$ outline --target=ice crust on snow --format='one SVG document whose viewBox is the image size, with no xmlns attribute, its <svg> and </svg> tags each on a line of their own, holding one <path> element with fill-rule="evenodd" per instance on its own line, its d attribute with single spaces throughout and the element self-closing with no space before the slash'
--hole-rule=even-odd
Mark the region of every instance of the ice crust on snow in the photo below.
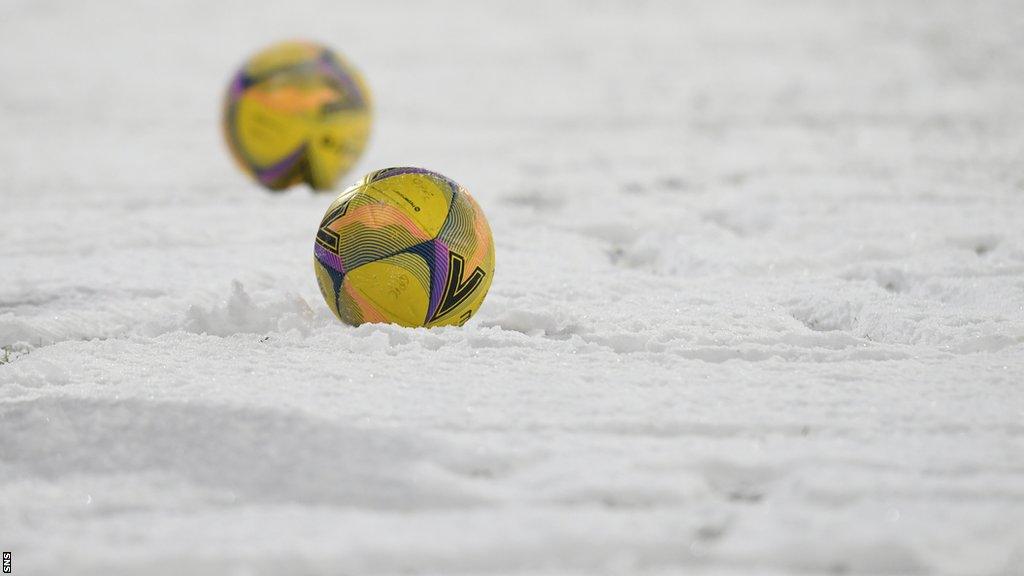
<svg viewBox="0 0 1024 576">
<path fill-rule="evenodd" d="M 15 574 L 887 574 L 1018 575 L 1024 562 L 1024 82 L 1020 3 L 879 2 L 324 3 L 217 5 L 195 1 L 157 5 L 13 2 L 0 7 L 0 113 L 9 136 L 0 140 L 0 547 L 14 552 Z M 432 330 L 340 325 L 323 304 L 312 273 L 312 236 L 330 198 L 299 191 L 263 194 L 233 167 L 218 132 L 220 96 L 231 70 L 260 45 L 286 37 L 311 37 L 335 46 L 366 73 L 378 110 L 372 144 L 356 172 L 409 163 L 444 172 L 470 189 L 488 215 L 497 243 L 497 272 L 487 301 L 467 327 Z"/>
</svg>

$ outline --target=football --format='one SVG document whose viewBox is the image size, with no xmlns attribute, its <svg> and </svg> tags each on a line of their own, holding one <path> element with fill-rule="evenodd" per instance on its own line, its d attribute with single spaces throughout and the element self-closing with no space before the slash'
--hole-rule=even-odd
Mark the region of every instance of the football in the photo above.
<svg viewBox="0 0 1024 576">
<path fill-rule="evenodd" d="M 225 99 L 223 114 L 223 128 L 230 150 L 240 166 L 266 188 L 279 191 L 304 181 L 315 190 L 329 190 L 357 161 L 367 142 L 371 124 L 371 108 L 369 92 L 360 74 L 332 50 L 319 44 L 305 41 L 290 41 L 271 46 L 249 59 L 231 80 Z"/>
<path fill-rule="evenodd" d="M 372 172 L 337 197 L 329 207 L 319 227 L 314 246 L 314 267 L 320 289 L 328 305 L 338 318 L 347 323 L 357 325 L 367 322 L 387 322 L 412 327 L 462 325 L 478 310 L 488 291 L 494 274 L 495 254 L 491 231 L 482 210 L 465 188 L 438 173 L 419 168 L 399 167 Z"/>
</svg>

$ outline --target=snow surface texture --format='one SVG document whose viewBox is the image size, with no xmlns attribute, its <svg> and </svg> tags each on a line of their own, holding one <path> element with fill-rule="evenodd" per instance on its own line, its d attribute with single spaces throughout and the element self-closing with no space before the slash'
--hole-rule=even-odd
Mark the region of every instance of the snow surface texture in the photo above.
<svg viewBox="0 0 1024 576">
<path fill-rule="evenodd" d="M 305 574 L 1024 574 L 1024 4 L 1017 2 L 649 2 L 365 3 L 51 2 L 4 0 L 0 10 L 0 327 L 0 549 L 14 551 L 14 574 L 300 575 Z M 368 154 L 346 180 L 391 165 L 420 165 L 448 174 L 472 190 L 490 218 L 497 244 L 497 274 L 486 305 L 464 329 L 411 330 L 388 326 L 345 327 L 332 318 L 316 288 L 311 262 L 314 231 L 330 198 L 299 189 L 279 196 L 260 191 L 233 166 L 219 134 L 220 97 L 232 70 L 268 41 L 307 36 L 333 44 L 361 67 L 375 92 L 378 118 Z"/>
</svg>

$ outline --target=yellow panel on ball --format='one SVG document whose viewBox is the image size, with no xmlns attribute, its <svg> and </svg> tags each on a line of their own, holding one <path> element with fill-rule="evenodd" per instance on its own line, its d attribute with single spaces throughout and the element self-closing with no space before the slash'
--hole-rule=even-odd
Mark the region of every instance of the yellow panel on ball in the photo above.
<svg viewBox="0 0 1024 576">
<path fill-rule="evenodd" d="M 383 260 L 372 262 L 354 269 L 344 278 L 344 287 L 356 302 L 364 319 L 379 314 L 380 321 L 407 326 L 421 326 L 426 315 L 429 303 L 429 273 L 426 262 L 419 256 L 409 253 L 402 253 Z"/>
<path fill-rule="evenodd" d="M 231 152 L 241 167 L 267 188 L 278 191 L 303 181 L 318 190 L 330 189 L 358 160 L 369 137 L 372 116 L 369 92 L 359 73 L 330 49 L 312 42 L 292 41 L 275 45 L 253 56 L 237 73 L 229 86 L 224 107 L 224 130 Z"/>
<path fill-rule="evenodd" d="M 453 194 L 451 187 L 445 181 L 435 178 L 425 177 L 421 174 L 412 173 L 393 176 L 371 182 L 365 188 L 365 194 L 369 197 L 397 205 L 430 237 L 436 237 L 446 219 Z"/>
<path fill-rule="evenodd" d="M 440 174 L 419 168 L 401 167 L 372 172 L 340 195 L 329 207 L 321 223 L 314 246 L 314 265 L 319 286 L 330 308 L 343 321 L 356 325 L 366 322 L 386 322 L 409 326 L 440 326 L 464 323 L 480 308 L 494 275 L 494 248 L 490 228 L 482 211 L 466 189 Z"/>
</svg>

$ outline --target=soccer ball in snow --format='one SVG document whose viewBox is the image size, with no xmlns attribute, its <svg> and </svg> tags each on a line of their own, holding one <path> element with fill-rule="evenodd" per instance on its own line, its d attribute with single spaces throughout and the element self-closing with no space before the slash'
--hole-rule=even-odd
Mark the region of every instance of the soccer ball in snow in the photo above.
<svg viewBox="0 0 1024 576">
<path fill-rule="evenodd" d="M 314 245 L 314 267 L 320 289 L 332 311 L 343 321 L 355 325 L 367 322 L 382 322 L 429 327 L 464 324 L 480 306 L 490 286 L 494 274 L 495 256 L 491 231 L 483 212 L 465 188 L 440 174 L 420 168 L 400 167 L 372 172 L 338 196 L 329 207 L 321 223 Z"/>
<path fill-rule="evenodd" d="M 359 73 L 328 48 L 312 42 L 290 41 L 272 46 L 250 58 L 232 79 L 225 100 L 223 121 L 224 131 L 231 151 L 243 169 L 269 189 L 281 190 L 304 181 L 317 190 L 331 189 L 341 175 L 350 169 L 362 152 L 368 138 L 371 121 L 371 108 L 368 90 Z"/>
</svg>

